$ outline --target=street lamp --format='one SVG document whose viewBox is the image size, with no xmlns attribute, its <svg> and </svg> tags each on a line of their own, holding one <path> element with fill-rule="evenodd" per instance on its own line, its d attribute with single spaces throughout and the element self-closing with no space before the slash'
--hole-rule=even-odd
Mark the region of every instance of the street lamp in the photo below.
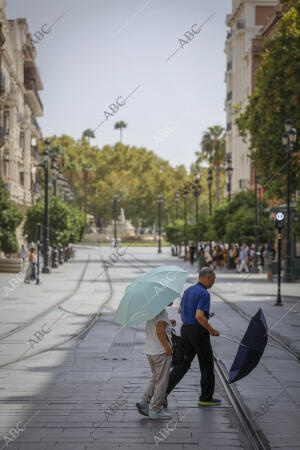
<svg viewBox="0 0 300 450">
<path fill-rule="evenodd" d="M 117 195 L 115 194 L 113 198 L 114 212 L 114 247 L 117 247 L 117 216 L 118 200 L 119 200 Z"/>
<path fill-rule="evenodd" d="M 207 179 L 209 194 L 209 215 L 211 218 L 212 212 L 212 198 L 211 191 L 213 179 L 212 174 L 212 169 L 209 169 L 208 171 L 208 175 Z M 210 254 L 212 250 L 211 240 L 209 240 Z"/>
<path fill-rule="evenodd" d="M 286 242 L 285 249 L 285 273 L 282 281 L 289 282 L 293 282 L 293 277 L 291 259 L 291 253 L 290 230 L 290 168 L 291 154 L 294 148 L 295 143 L 297 138 L 297 131 L 294 127 L 294 122 L 290 119 L 286 119 L 284 123 L 285 130 L 282 134 L 282 143 L 284 147 L 287 154 L 287 195 L 286 199 L 287 207 L 286 237 L 285 238 Z"/>
<path fill-rule="evenodd" d="M 176 219 L 178 219 L 178 208 L 180 197 L 180 195 L 178 191 L 177 191 L 175 195 L 176 209 Z"/>
<path fill-rule="evenodd" d="M 187 247 L 186 231 L 187 223 L 187 201 L 188 189 L 185 185 L 183 190 L 184 204 L 184 241 L 185 251 L 185 255 L 186 257 Z"/>
<path fill-rule="evenodd" d="M 231 181 L 233 170 L 232 165 L 231 167 L 230 163 L 226 169 L 226 170 L 228 177 L 227 189 L 228 193 L 228 200 L 230 203 L 231 199 Z"/>
<path fill-rule="evenodd" d="M 192 186 L 193 191 L 195 198 L 195 210 L 196 228 L 196 241 L 197 239 L 196 246 L 196 250 L 198 254 L 198 243 L 199 239 L 198 232 L 198 224 L 199 220 L 198 207 L 198 201 L 201 190 L 201 187 L 200 182 L 198 178 L 195 178 L 194 184 Z"/>
<path fill-rule="evenodd" d="M 258 178 L 257 173 L 255 168 L 254 176 L 255 186 L 255 247 L 254 264 L 253 273 L 259 273 L 258 266 L 258 252 L 259 232 L 259 211 L 258 190 Z"/>
<path fill-rule="evenodd" d="M 49 260 L 49 152 L 48 150 L 50 143 L 49 139 L 44 141 L 45 149 L 43 155 L 43 162 L 40 166 L 44 169 L 45 175 L 45 184 L 44 182 L 45 190 L 44 215 L 44 227 L 43 256 L 43 260 L 44 264 L 42 269 L 42 273 L 50 273 Z"/>
<path fill-rule="evenodd" d="M 57 164 L 57 158 L 58 157 L 54 156 L 52 162 L 51 169 L 52 167 L 53 179 L 53 194 L 56 198 L 57 194 L 57 183 L 59 171 L 59 168 Z"/>
<path fill-rule="evenodd" d="M 176 209 L 176 215 L 175 217 L 177 221 L 178 218 L 178 209 L 180 197 L 180 195 L 178 191 L 177 190 L 175 195 Z M 178 246 L 176 243 L 176 248 L 175 253 L 177 257 L 178 255 Z"/>
<path fill-rule="evenodd" d="M 158 209 L 158 229 L 159 233 L 158 246 L 158 253 L 160 253 L 162 252 L 161 247 L 161 236 L 162 232 L 161 228 L 162 214 L 162 207 L 163 199 L 162 194 L 159 194 L 157 199 Z"/>
</svg>

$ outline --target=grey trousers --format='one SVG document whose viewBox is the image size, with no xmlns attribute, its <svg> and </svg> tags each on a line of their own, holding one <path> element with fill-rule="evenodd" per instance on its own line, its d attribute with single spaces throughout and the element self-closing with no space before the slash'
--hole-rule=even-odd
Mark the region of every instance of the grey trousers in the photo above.
<svg viewBox="0 0 300 450">
<path fill-rule="evenodd" d="M 172 356 L 164 353 L 157 355 L 146 355 L 148 359 L 152 373 L 152 377 L 143 395 L 143 400 L 149 404 L 153 396 L 152 407 L 153 412 L 159 412 L 163 409 L 162 403 L 166 390 L 168 384 L 170 368 L 171 368 Z"/>
</svg>

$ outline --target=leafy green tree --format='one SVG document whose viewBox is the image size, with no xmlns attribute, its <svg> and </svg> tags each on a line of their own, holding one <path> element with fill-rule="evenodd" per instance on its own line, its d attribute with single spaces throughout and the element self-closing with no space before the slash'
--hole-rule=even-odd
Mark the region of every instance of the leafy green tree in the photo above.
<svg viewBox="0 0 300 450">
<path fill-rule="evenodd" d="M 70 218 L 71 222 L 71 226 L 69 238 L 69 242 L 72 243 L 80 242 L 83 237 L 85 228 L 84 215 L 82 212 L 73 206 L 69 205 Z"/>
<path fill-rule="evenodd" d="M 60 198 L 51 196 L 49 203 L 49 240 L 52 247 L 60 244 L 65 245 L 70 242 L 78 242 L 78 241 L 82 235 L 82 213 L 78 212 L 77 211 L 78 217 L 76 217 L 75 208 L 71 208 L 64 202 Z M 24 232 L 27 236 L 27 240 L 35 242 L 36 240 L 36 224 L 39 223 L 43 224 L 44 220 L 44 199 L 40 199 L 36 204 L 27 209 L 26 220 L 24 226 Z"/>
<path fill-rule="evenodd" d="M 9 197 L 2 178 L 0 178 L 0 248 L 5 254 L 16 253 L 18 250 L 18 245 L 15 231 L 20 224 L 22 220 L 22 215 L 18 209 L 9 201 Z"/>
<path fill-rule="evenodd" d="M 236 122 L 241 136 L 250 138 L 251 158 L 255 165 L 258 174 L 261 178 L 261 183 L 267 190 L 266 195 L 270 198 L 283 198 L 286 188 L 286 168 L 287 156 L 282 148 L 281 137 L 284 121 L 288 118 L 293 120 L 296 128 L 300 130 L 300 3 L 292 2 L 296 5 L 283 15 L 275 35 L 272 39 L 266 41 L 264 48 L 263 61 L 255 75 L 255 89 L 248 105 L 243 112 L 237 104 L 236 111 L 238 115 Z M 300 160 L 295 153 L 292 155 L 293 161 L 291 165 L 291 187 L 294 192 L 300 187 L 300 179 L 298 175 L 300 170 Z"/>
<path fill-rule="evenodd" d="M 183 244 L 185 240 L 184 225 L 184 220 L 178 219 L 171 223 L 170 223 L 164 227 L 164 231 L 165 231 L 168 242 L 173 243 L 177 245 L 179 245 Z"/>
<path fill-rule="evenodd" d="M 220 191 L 221 167 L 225 159 L 225 144 L 224 129 L 221 125 L 217 125 L 208 128 L 203 134 L 200 146 L 201 148 L 201 152 L 196 152 L 197 158 L 196 164 L 202 161 L 204 158 L 208 160 L 211 166 L 215 168 L 216 178 L 216 187 L 217 205 L 219 205 L 221 196 Z"/>
<path fill-rule="evenodd" d="M 240 192 L 235 195 L 231 202 L 225 202 L 216 208 L 212 216 L 208 221 L 208 231 L 205 238 L 217 241 L 228 242 L 236 242 L 240 244 L 245 243 L 250 244 L 255 242 L 255 197 L 252 191 L 247 192 Z M 264 243 L 270 240 L 273 242 L 275 237 L 275 230 L 274 223 L 269 219 L 269 214 L 266 210 L 267 204 L 264 202 L 259 202 L 259 242 Z"/>
<path fill-rule="evenodd" d="M 123 128 L 127 128 L 127 124 L 123 121 L 119 121 L 118 123 L 117 121 L 114 127 L 114 129 L 120 129 L 120 143 L 122 143 L 122 132 Z"/>
</svg>

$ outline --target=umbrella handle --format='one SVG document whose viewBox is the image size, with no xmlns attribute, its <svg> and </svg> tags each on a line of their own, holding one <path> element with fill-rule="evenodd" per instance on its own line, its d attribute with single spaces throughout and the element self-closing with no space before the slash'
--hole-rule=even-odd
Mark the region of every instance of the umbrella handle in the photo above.
<svg viewBox="0 0 300 450">
<path fill-rule="evenodd" d="M 240 342 L 225 335 L 221 334 L 219 336 L 231 341 L 232 341 L 238 344 L 239 345 L 243 346 L 247 348 L 252 348 L 248 346 L 244 344 L 243 344 Z"/>
</svg>

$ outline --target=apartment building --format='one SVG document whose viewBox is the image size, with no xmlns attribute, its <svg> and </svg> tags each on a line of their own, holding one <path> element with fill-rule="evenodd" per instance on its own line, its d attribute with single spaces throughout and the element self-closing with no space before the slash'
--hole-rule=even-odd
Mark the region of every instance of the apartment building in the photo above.
<svg viewBox="0 0 300 450">
<path fill-rule="evenodd" d="M 279 0 L 232 0 L 232 12 L 226 16 L 226 24 L 229 28 L 225 45 L 225 52 L 227 56 L 227 63 L 225 79 L 226 85 L 226 102 L 225 106 L 227 119 L 226 140 L 226 151 L 228 158 L 231 162 L 233 170 L 232 177 L 232 191 L 234 192 L 249 189 L 252 176 L 252 170 L 249 155 L 249 145 L 239 137 L 237 128 L 234 122 L 235 118 L 234 109 L 235 105 L 239 105 L 243 110 L 247 104 L 249 96 L 253 94 L 253 74 L 256 62 L 253 57 L 252 48 L 252 41 L 268 20 Z"/>
<path fill-rule="evenodd" d="M 44 89 L 35 63 L 36 55 L 36 50 L 32 43 L 26 19 L 6 20 L 5 0 L 0 0 L 0 43 L 1 47 L 0 56 L 0 174 L 5 182 L 11 200 L 24 211 L 40 194 L 40 187 L 38 182 L 36 166 L 39 162 L 37 147 L 37 141 L 43 136 L 36 118 L 43 116 L 43 106 L 38 91 Z"/>
</svg>

